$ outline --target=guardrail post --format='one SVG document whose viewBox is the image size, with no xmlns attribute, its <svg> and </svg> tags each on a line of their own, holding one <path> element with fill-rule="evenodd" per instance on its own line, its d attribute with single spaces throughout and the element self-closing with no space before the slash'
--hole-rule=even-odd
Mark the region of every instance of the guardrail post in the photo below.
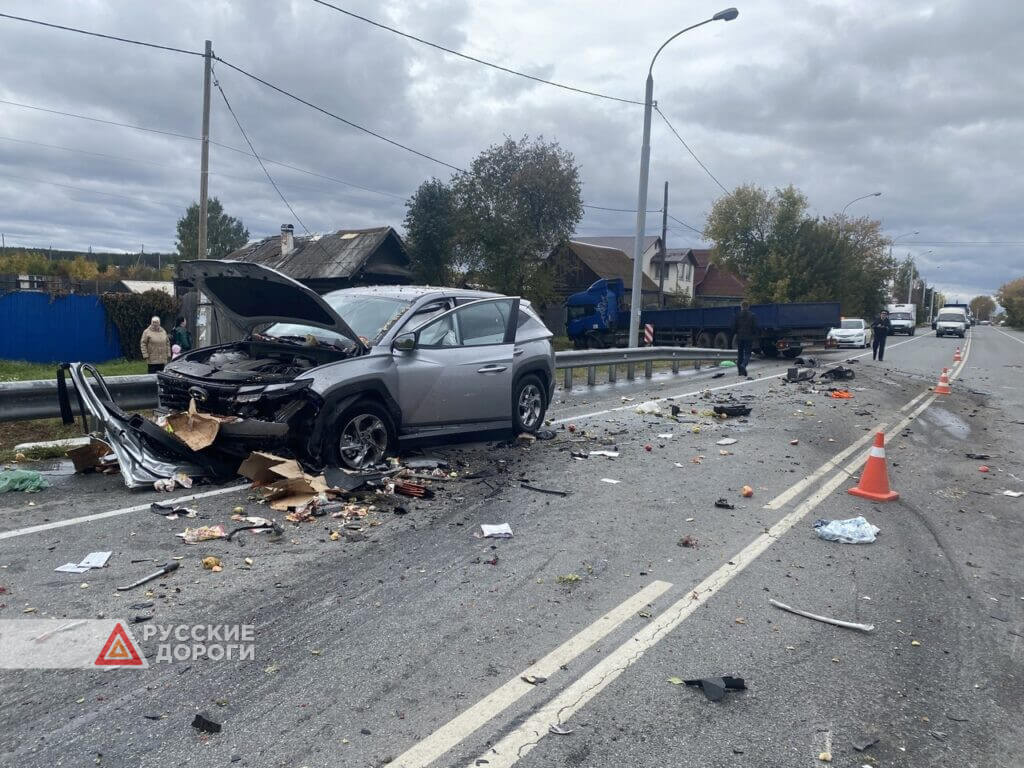
<svg viewBox="0 0 1024 768">
<path fill-rule="evenodd" d="M 563 389 L 567 392 L 571 392 L 573 384 L 573 370 L 570 366 L 564 369 L 563 378 Z"/>
<path fill-rule="evenodd" d="M 587 369 L 587 382 L 590 387 L 596 385 L 596 378 L 597 370 L 596 366 L 589 366 Z"/>
<path fill-rule="evenodd" d="M 653 375 L 653 361 L 647 360 L 649 361 L 645 361 L 644 374 L 646 379 L 651 379 Z"/>
<path fill-rule="evenodd" d="M 672 362 L 671 369 L 673 374 L 679 374 L 679 363 L 678 359 L 673 359 Z"/>
<path fill-rule="evenodd" d="M 617 380 L 617 364 L 613 363 L 608 366 L 608 379 L 609 383 L 615 383 Z"/>
<path fill-rule="evenodd" d="M 628 362 L 626 367 L 627 369 L 627 380 L 632 381 L 635 379 L 635 364 L 632 362 Z"/>
</svg>

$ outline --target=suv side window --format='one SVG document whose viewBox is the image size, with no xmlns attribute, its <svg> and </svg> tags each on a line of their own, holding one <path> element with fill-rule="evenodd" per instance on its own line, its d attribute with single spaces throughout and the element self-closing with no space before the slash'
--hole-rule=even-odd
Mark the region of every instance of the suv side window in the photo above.
<svg viewBox="0 0 1024 768">
<path fill-rule="evenodd" d="M 427 347 L 483 346 L 504 343 L 510 313 L 515 299 L 505 299 L 475 304 L 465 305 L 428 323 L 419 330 L 419 346 Z"/>
</svg>

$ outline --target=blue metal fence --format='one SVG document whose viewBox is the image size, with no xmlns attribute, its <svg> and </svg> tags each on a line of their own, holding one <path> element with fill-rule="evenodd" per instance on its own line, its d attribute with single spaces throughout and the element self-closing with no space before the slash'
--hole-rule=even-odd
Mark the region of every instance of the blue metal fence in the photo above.
<svg viewBox="0 0 1024 768">
<path fill-rule="evenodd" d="M 121 357 L 118 331 L 112 325 L 108 327 L 105 310 L 98 295 L 71 295 L 55 299 L 46 293 L 23 291 L 0 296 L 0 359 L 24 360 L 34 362 L 82 361 L 100 362 Z"/>
</svg>

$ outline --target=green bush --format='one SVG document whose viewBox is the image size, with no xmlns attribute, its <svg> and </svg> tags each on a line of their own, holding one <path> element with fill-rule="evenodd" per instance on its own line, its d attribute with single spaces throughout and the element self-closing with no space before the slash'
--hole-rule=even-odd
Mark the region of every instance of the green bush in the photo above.
<svg viewBox="0 0 1024 768">
<path fill-rule="evenodd" d="M 113 293 L 105 294 L 101 297 L 107 316 L 107 320 L 119 333 L 122 354 L 128 359 L 141 359 L 140 340 L 143 332 L 153 315 L 160 316 L 165 331 L 173 326 L 180 308 L 180 301 L 161 290 L 149 290 L 140 294 L 126 293 Z"/>
</svg>

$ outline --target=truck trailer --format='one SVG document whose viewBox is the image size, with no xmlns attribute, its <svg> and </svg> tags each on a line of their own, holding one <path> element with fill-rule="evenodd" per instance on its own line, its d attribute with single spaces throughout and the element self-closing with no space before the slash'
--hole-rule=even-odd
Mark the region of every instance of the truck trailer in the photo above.
<svg viewBox="0 0 1024 768">
<path fill-rule="evenodd" d="M 750 307 L 758 321 L 760 335 L 755 341 L 753 349 L 768 357 L 797 357 L 807 345 L 825 343 L 829 329 L 840 326 L 840 305 L 837 301 L 781 304 L 755 304 Z M 624 302 L 625 292 L 623 280 L 617 278 L 598 280 L 585 291 L 569 296 L 566 301 L 566 333 L 577 349 L 596 349 L 629 346 L 630 313 Z M 641 309 L 641 344 L 648 325 L 652 332 L 652 344 L 658 346 L 689 346 L 726 349 L 735 347 L 732 330 L 733 320 L 740 309 L 739 305 L 676 309 Z"/>
</svg>

